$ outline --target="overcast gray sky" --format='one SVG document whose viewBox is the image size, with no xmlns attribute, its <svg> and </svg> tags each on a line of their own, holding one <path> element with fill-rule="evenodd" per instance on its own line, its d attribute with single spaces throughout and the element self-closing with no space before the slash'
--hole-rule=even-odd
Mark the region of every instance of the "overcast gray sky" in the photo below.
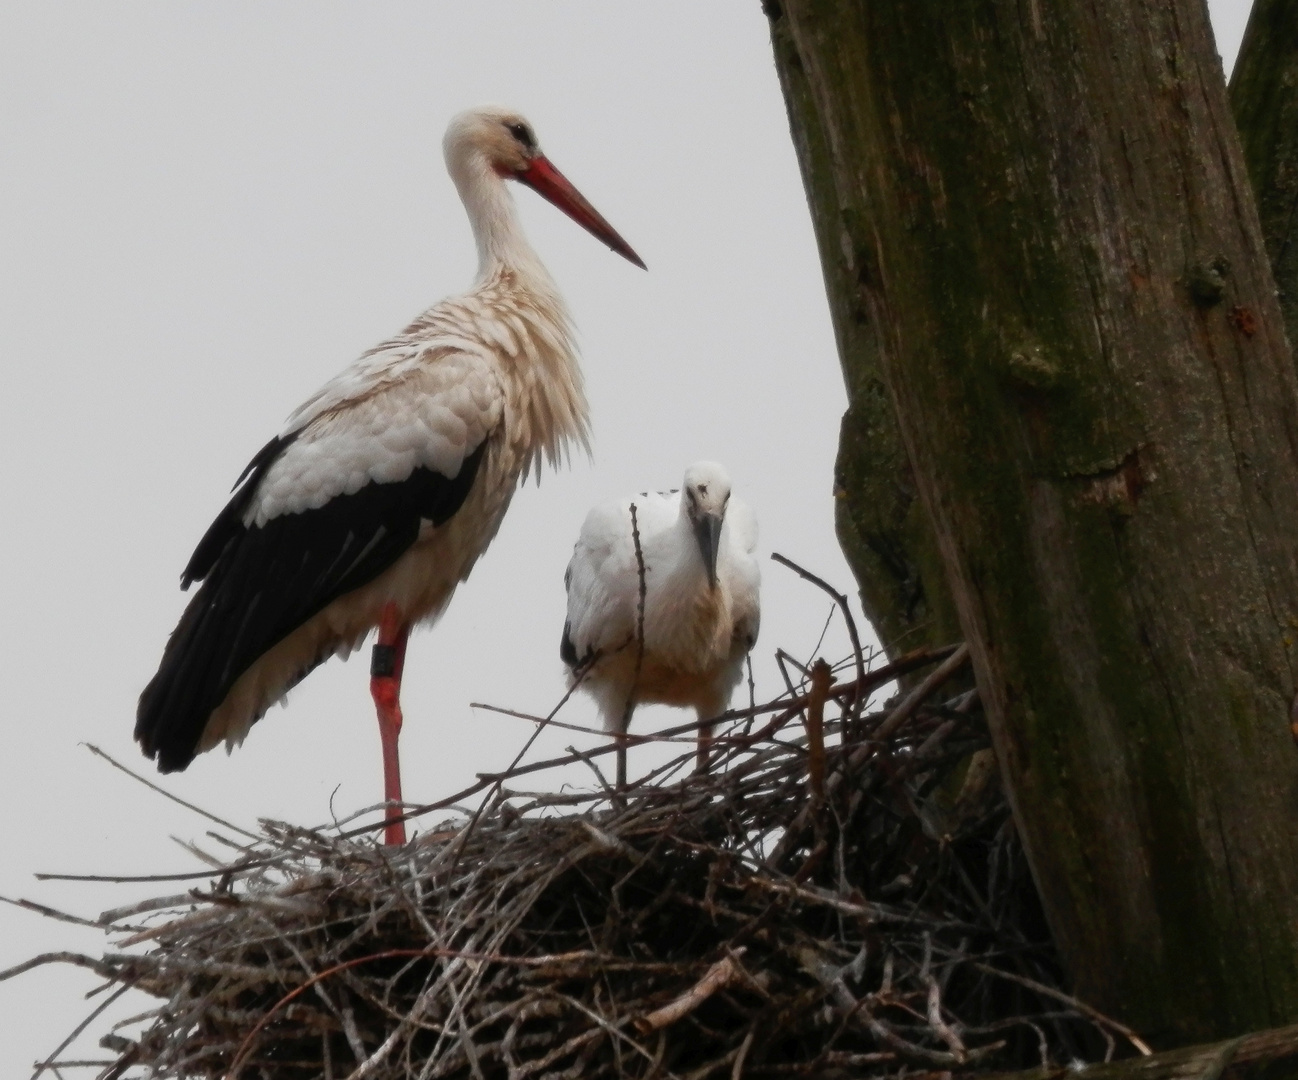
<svg viewBox="0 0 1298 1080">
<path fill-rule="evenodd" d="M 406 795 L 432 801 L 510 759 L 531 726 L 469 709 L 472 700 L 544 712 L 562 695 L 563 570 L 585 511 L 596 501 L 650 486 L 675 486 L 692 460 L 719 459 L 761 520 L 761 555 L 777 549 L 852 591 L 832 530 L 831 471 L 843 394 L 809 221 L 757 1 L 383 3 L 4 0 L 0 7 L 0 308 L 0 439 L 8 486 L 0 582 L 0 665 L 5 693 L 0 891 L 90 915 L 165 889 L 34 883 L 33 872 L 156 873 L 195 868 L 170 837 L 201 838 L 206 824 L 106 766 L 78 744 L 92 741 L 134 768 L 147 766 L 130 740 L 135 702 L 184 603 L 178 573 L 246 461 L 316 386 L 430 303 L 468 285 L 476 265 L 467 223 L 440 161 L 444 123 L 462 107 L 491 101 L 517 107 L 534 123 L 544 149 L 648 262 L 648 274 L 627 265 L 527 190 L 516 192 L 530 236 L 567 297 L 579 328 L 594 419 L 595 455 L 518 493 L 499 536 L 439 625 L 413 638 L 404 685 Z M 218 750 L 164 783 L 172 792 L 247 825 L 261 815 L 317 824 L 373 802 L 381 795 L 379 748 L 364 655 L 319 669 L 229 757 Z M 53 1049 L 85 1010 L 86 973 L 52 968 L 0 985 L 0 1076 L 14 1076 Z M 822 596 L 765 562 L 763 630 L 755 658 L 759 688 L 775 690 L 774 647 L 808 658 L 830 609 Z M 48 949 L 102 950 L 98 934 L 0 908 L 0 968 Z M 1247 0 L 1220 0 L 1212 6 L 1222 54 L 1231 63 L 1247 13 Z M 822 652 L 844 656 L 847 642 L 836 619 Z M 557 732 L 537 753 L 559 753 L 575 736 Z M 663 724 L 666 710 L 644 710 L 636 730 Z M 594 723 L 593 706 L 577 701 L 566 718 Z M 645 749 L 631 756 L 633 772 L 655 758 Z"/>
</svg>

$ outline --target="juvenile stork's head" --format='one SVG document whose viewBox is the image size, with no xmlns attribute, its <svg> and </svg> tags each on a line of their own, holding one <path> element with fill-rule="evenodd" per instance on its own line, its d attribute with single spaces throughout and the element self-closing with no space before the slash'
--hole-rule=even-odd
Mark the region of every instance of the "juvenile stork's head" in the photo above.
<svg viewBox="0 0 1298 1080">
<path fill-rule="evenodd" d="M 681 497 L 682 514 L 687 518 L 699 547 L 710 586 L 715 588 L 717 581 L 716 569 L 722 529 L 727 505 L 730 499 L 731 487 L 729 476 L 722 466 L 714 462 L 702 461 L 690 466 L 685 474 Z"/>
<path fill-rule="evenodd" d="M 449 173 L 465 195 L 465 184 L 481 184 L 493 176 L 516 180 L 530 187 L 611 248 L 642 269 L 646 265 L 605 219 L 544 155 L 530 123 L 516 111 L 494 106 L 483 106 L 460 113 L 452 119 L 442 142 Z"/>
</svg>

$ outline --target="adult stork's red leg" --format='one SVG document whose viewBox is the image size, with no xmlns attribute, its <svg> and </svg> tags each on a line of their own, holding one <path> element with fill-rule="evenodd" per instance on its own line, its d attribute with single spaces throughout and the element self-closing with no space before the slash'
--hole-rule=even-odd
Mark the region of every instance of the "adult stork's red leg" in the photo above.
<svg viewBox="0 0 1298 1080">
<path fill-rule="evenodd" d="M 407 841 L 404 821 L 398 819 L 401 812 L 402 796 L 398 749 L 398 739 L 403 720 L 399 698 L 404 661 L 410 626 L 402 617 L 395 603 L 389 601 L 382 610 L 377 641 L 373 648 L 371 667 L 371 694 L 375 704 L 381 734 L 384 775 L 384 797 L 389 806 L 385 828 L 385 844 L 402 845 Z"/>
</svg>

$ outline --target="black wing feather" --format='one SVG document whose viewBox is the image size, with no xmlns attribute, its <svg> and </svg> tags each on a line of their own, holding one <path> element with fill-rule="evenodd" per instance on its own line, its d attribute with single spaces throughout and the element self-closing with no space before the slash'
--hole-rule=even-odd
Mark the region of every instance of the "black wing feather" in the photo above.
<svg viewBox="0 0 1298 1080">
<path fill-rule="evenodd" d="M 201 539 L 182 574 L 182 588 L 187 590 L 194 581 L 200 581 L 207 576 L 231 539 L 243 530 L 242 520 L 251 499 L 268 469 L 298 437 L 295 432 L 285 436 L 275 436 L 257 453 L 245 468 L 233 486 L 234 495 Z"/>
<path fill-rule="evenodd" d="M 244 472 L 243 484 L 207 531 L 186 568 L 182 582 L 203 581 L 168 642 L 158 672 L 141 694 L 134 736 L 163 773 L 184 769 L 192 760 L 211 713 L 220 705 L 235 682 L 258 658 L 333 601 L 375 579 L 415 543 L 423 519 L 441 526 L 458 511 L 468 494 L 487 448 L 484 441 L 463 463 L 455 479 L 421 466 L 402 482 L 369 484 L 353 494 L 338 496 L 319 509 L 281 515 L 261 526 L 245 527 L 242 518 L 262 478 L 294 436 L 269 442 Z"/>
</svg>

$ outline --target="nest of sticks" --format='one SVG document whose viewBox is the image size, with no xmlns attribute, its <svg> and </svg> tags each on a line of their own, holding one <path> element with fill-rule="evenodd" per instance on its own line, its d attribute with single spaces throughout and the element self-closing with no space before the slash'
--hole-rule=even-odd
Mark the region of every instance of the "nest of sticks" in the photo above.
<svg viewBox="0 0 1298 1080">
<path fill-rule="evenodd" d="M 372 834 L 264 823 L 261 833 L 212 832 L 235 850 L 202 887 L 101 915 L 115 948 L 100 957 L 49 954 L 7 974 L 50 960 L 77 963 L 97 971 L 113 995 L 142 990 L 158 1003 L 101 1039 L 114 1058 L 96 1062 L 100 1077 L 375 1078 L 505 1078 L 877 1076 L 970 1072 L 1098 1060 L 1140 1040 L 1067 994 L 998 780 L 975 691 L 953 692 L 967 649 L 921 651 L 870 673 L 861 659 L 797 670 L 782 698 L 728 714 L 718 731 L 711 771 L 692 774 L 691 724 L 658 735 L 684 742 L 680 757 L 621 793 L 608 787 L 595 761 L 605 748 L 487 776 L 440 806 L 457 806 L 481 792 L 478 812 L 460 813 L 398 850 L 378 846 Z M 528 792 L 538 771 L 581 758 L 598 778 L 589 792 Z M 877 712 L 860 715 L 870 690 L 907 671 L 918 684 Z"/>
</svg>

